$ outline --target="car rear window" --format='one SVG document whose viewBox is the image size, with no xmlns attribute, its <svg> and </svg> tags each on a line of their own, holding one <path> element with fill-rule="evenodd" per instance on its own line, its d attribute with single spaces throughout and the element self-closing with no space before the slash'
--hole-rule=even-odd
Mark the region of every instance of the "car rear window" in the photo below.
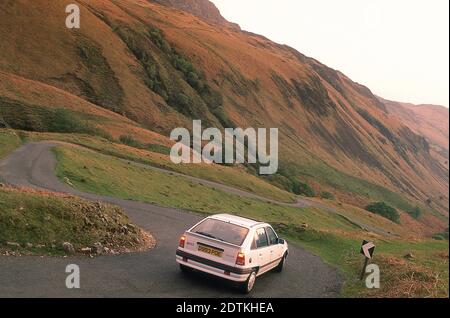
<svg viewBox="0 0 450 318">
<path fill-rule="evenodd" d="M 247 235 L 249 230 L 247 228 L 234 224 L 214 219 L 206 219 L 192 229 L 191 232 L 199 234 L 222 241 L 236 245 L 241 246 L 243 243 Z"/>
</svg>

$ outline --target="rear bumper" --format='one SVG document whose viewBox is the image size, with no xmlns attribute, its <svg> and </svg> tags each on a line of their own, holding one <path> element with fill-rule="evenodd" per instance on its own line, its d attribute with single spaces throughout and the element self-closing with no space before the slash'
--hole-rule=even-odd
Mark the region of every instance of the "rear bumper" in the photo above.
<svg viewBox="0 0 450 318">
<path fill-rule="evenodd" d="M 252 271 L 252 268 L 240 268 L 231 266 L 217 262 L 192 254 L 186 252 L 178 249 L 176 252 L 176 259 L 177 263 L 215 276 L 228 280 L 236 282 L 242 282 L 246 281 L 249 275 Z"/>
</svg>

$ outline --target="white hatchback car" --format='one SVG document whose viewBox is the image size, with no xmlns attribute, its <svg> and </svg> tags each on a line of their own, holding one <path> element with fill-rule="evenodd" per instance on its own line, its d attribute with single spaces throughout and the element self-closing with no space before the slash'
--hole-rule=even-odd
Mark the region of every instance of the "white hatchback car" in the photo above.
<svg viewBox="0 0 450 318">
<path fill-rule="evenodd" d="M 176 254 L 176 259 L 182 270 L 193 269 L 208 273 L 231 281 L 238 282 L 244 292 L 248 293 L 252 290 L 257 277 L 275 268 L 277 272 L 281 272 L 288 255 L 288 246 L 286 241 L 278 237 L 273 228 L 266 223 L 227 214 L 219 214 L 205 218 L 188 230 L 181 236 Z"/>
</svg>

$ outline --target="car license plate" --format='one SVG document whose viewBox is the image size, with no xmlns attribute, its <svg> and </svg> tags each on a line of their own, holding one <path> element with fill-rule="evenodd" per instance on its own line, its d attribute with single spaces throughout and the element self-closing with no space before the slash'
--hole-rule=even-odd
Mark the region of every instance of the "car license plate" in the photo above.
<svg viewBox="0 0 450 318">
<path fill-rule="evenodd" d="M 222 255 L 222 251 L 212 248 L 202 245 L 198 245 L 198 251 L 212 255 L 217 257 L 221 257 Z"/>
</svg>

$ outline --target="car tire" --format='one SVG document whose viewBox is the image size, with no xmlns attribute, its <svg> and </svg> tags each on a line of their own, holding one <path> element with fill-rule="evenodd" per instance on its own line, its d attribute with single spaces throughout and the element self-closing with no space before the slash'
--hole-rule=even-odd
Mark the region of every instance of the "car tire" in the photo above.
<svg viewBox="0 0 450 318">
<path fill-rule="evenodd" d="M 284 266 L 287 256 L 286 254 L 285 254 L 280 261 L 280 262 L 276 268 L 275 267 L 275 272 L 281 273 L 283 270 Z"/>
<path fill-rule="evenodd" d="M 248 294 L 252 291 L 256 280 L 256 276 L 257 272 L 256 271 L 252 271 L 249 276 L 245 282 L 241 284 L 240 289 L 241 287 L 241 292 L 245 293 L 243 294 Z"/>
</svg>

